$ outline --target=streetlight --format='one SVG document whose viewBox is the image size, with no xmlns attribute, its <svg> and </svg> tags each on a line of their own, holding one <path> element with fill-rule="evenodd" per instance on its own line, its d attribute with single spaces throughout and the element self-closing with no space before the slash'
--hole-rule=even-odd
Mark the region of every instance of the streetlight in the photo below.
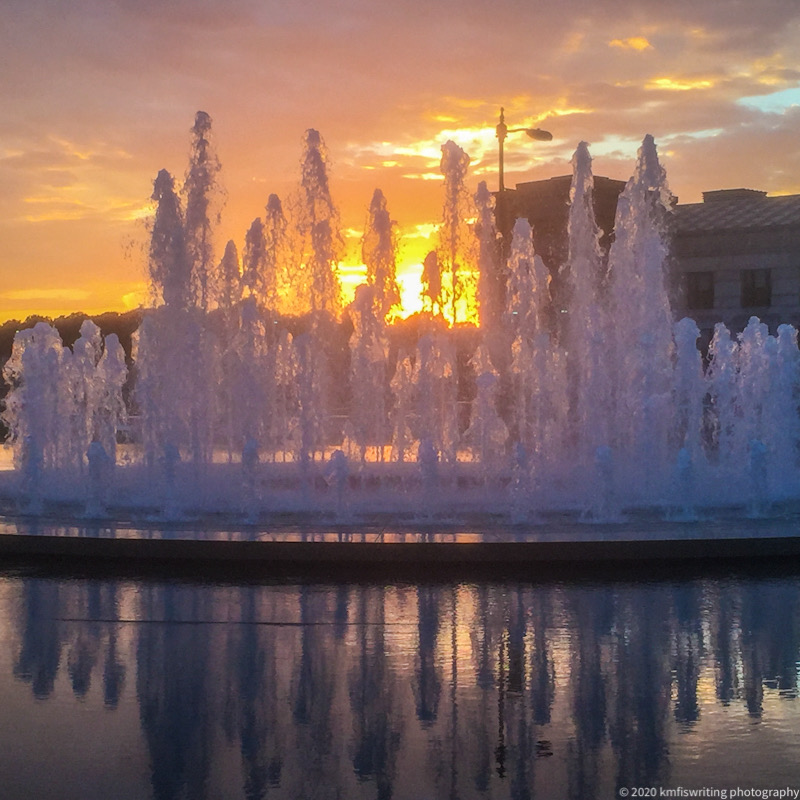
<svg viewBox="0 0 800 800">
<path fill-rule="evenodd" d="M 551 132 L 538 128 L 508 128 L 505 122 L 504 113 L 504 108 L 501 106 L 499 122 L 496 128 L 496 134 L 499 144 L 499 193 L 505 192 L 504 177 L 504 141 L 509 133 L 520 132 L 524 132 L 532 139 L 538 141 L 551 141 L 553 137 Z"/>
</svg>

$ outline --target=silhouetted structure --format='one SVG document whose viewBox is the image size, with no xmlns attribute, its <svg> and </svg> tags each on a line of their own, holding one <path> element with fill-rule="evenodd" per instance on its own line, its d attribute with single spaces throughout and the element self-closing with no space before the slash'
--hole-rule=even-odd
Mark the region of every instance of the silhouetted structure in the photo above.
<svg viewBox="0 0 800 800">
<path fill-rule="evenodd" d="M 557 306 L 562 288 L 558 272 L 568 259 L 568 223 L 572 175 L 564 175 L 545 180 L 517 183 L 516 188 L 495 193 L 497 228 L 502 237 L 503 263 L 509 252 L 514 222 L 521 217 L 527 219 L 533 229 L 534 245 L 537 254 L 541 256 L 553 279 L 550 290 Z M 602 232 L 600 243 L 606 255 L 612 240 L 618 198 L 625 187 L 625 181 L 599 176 L 594 176 L 594 210 L 597 223 Z"/>
</svg>

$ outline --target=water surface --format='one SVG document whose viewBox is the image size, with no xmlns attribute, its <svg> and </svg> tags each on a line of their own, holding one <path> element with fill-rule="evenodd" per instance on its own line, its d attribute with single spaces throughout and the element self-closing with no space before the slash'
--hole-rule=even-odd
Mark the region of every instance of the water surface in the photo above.
<svg viewBox="0 0 800 800">
<path fill-rule="evenodd" d="M 99 798 L 317 798 L 611 798 L 623 787 L 800 787 L 800 706 L 797 699 L 800 652 L 800 575 L 794 572 L 650 578 L 643 566 L 637 575 L 523 582 L 438 580 L 421 583 L 311 583 L 298 580 L 200 583 L 152 578 L 79 578 L 15 568 L 0 574 L 0 709 L 0 766 L 5 798 Z"/>
</svg>

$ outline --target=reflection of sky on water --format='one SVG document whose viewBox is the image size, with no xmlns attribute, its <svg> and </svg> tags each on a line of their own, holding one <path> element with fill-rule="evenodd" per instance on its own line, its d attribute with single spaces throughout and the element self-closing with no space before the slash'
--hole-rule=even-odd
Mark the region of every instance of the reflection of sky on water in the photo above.
<svg viewBox="0 0 800 800">
<path fill-rule="evenodd" d="M 662 582 L 408 584 L 198 585 L 149 581 L 71 580 L 6 574 L 0 581 L 3 622 L 0 631 L 0 770 L 9 796 L 39 798 L 203 798 L 394 797 L 509 798 L 612 797 L 620 786 L 774 786 L 797 783 L 800 718 L 797 696 L 800 649 L 800 577 L 721 579 Z"/>
</svg>

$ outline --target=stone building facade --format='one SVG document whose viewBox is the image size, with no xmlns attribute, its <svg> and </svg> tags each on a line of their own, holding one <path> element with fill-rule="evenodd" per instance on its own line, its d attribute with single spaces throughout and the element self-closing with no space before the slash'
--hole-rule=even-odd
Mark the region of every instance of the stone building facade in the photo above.
<svg viewBox="0 0 800 800">
<path fill-rule="evenodd" d="M 800 327 L 800 195 L 768 197 L 766 192 L 749 189 L 729 189 L 703 192 L 703 203 L 676 204 L 671 219 L 670 295 L 676 319 L 687 316 L 696 320 L 705 345 L 709 341 L 715 324 L 722 321 L 733 333 L 743 330 L 751 316 L 758 316 L 774 332 L 782 322 Z M 570 175 L 520 184 L 496 196 L 498 228 L 508 243 L 515 218 L 526 217 L 534 229 L 535 247 L 554 277 L 553 292 L 559 296 L 558 273 L 567 256 L 567 231 Z M 612 241 L 617 199 L 626 182 L 595 176 L 595 210 L 605 252 Z"/>
<path fill-rule="evenodd" d="M 772 334 L 782 322 L 800 326 L 800 195 L 767 197 L 767 193 L 746 188 L 703 192 L 703 203 L 676 205 L 672 243 L 674 279 L 677 285 L 676 310 L 678 316 L 689 316 L 696 320 L 705 338 L 709 338 L 716 322 L 724 322 L 731 331 L 741 331 L 753 315 L 769 325 Z"/>
</svg>

